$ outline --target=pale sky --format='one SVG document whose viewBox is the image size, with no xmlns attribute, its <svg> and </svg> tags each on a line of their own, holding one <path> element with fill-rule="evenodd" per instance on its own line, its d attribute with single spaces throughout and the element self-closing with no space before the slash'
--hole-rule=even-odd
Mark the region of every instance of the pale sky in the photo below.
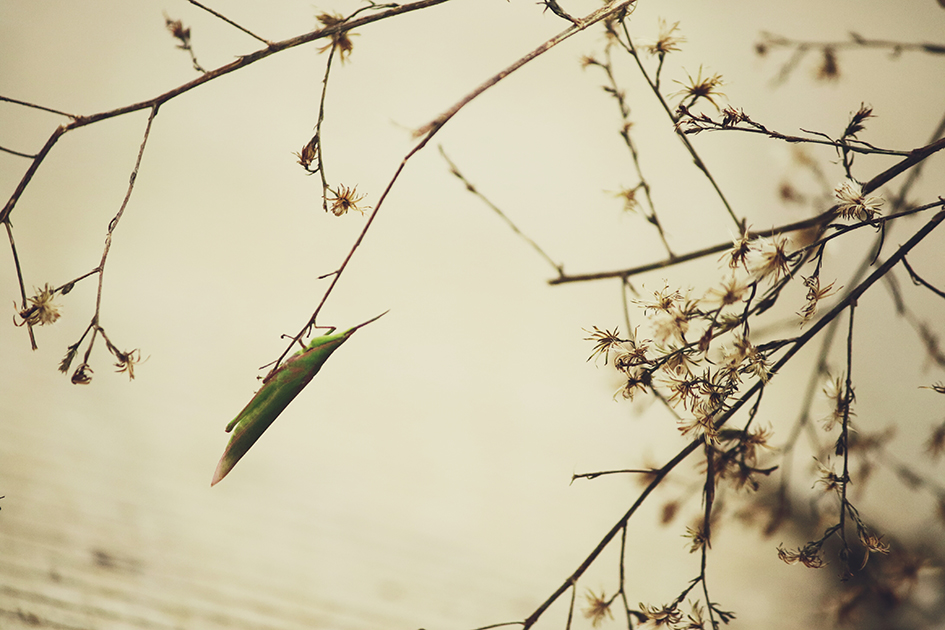
<svg viewBox="0 0 945 630">
<path fill-rule="evenodd" d="M 524 618 L 564 581 L 637 496 L 640 486 L 622 476 L 569 483 L 574 472 L 661 465 L 686 443 L 659 405 L 613 399 L 620 382 L 609 368 L 586 360 L 592 349 L 583 329 L 625 327 L 618 282 L 548 286 L 556 272 L 449 174 L 439 144 L 469 179 L 569 273 L 619 269 L 664 258 L 659 238 L 641 217 L 624 213 L 613 192 L 636 183 L 615 103 L 600 89 L 604 74 L 580 67 L 580 56 L 601 53 L 605 40 L 599 27 L 578 35 L 516 73 L 469 105 L 411 160 L 318 319 L 341 329 L 391 311 L 353 336 L 224 481 L 210 490 L 210 477 L 227 441 L 223 429 L 258 388 L 259 367 L 277 358 L 320 301 L 329 274 L 340 264 L 368 216 L 323 213 L 318 176 L 307 176 L 292 156 L 312 137 L 326 57 L 315 42 L 268 58 L 165 103 L 155 120 L 132 197 L 113 238 L 105 275 L 100 322 L 115 345 L 143 353 L 133 382 L 116 372 L 100 338 L 92 354 L 93 382 L 77 387 L 56 369 L 67 347 L 80 339 L 94 311 L 96 284 L 91 277 L 60 298 L 61 320 L 35 330 L 39 349 L 31 352 L 25 327 L 0 326 L 0 557 L 5 558 L 0 607 L 11 621 L 18 611 L 86 628 L 106 610 L 106 627 L 220 628 L 418 628 L 459 630 Z M 703 69 L 724 76 L 726 101 L 785 134 L 812 129 L 837 136 L 862 101 L 877 115 L 865 139 L 904 151 L 927 144 L 945 103 L 941 56 L 843 50 L 839 82 L 817 83 L 815 57 L 806 58 L 784 86 L 770 84 L 789 53 L 754 54 L 760 31 L 817 41 L 845 39 L 851 30 L 875 39 L 942 42 L 945 13 L 935 1 L 774 3 L 641 0 L 629 23 L 640 44 L 655 39 L 660 19 L 679 23 L 686 42 L 665 61 L 664 86 Z M 411 135 L 485 80 L 568 25 L 530 0 L 456 0 L 359 29 L 349 61 L 332 69 L 323 134 L 326 172 L 332 185 L 356 186 L 372 206 L 415 141 Z M 201 66 L 212 70 L 262 44 L 185 1 L 4 2 L 0 3 L 0 95 L 84 116 L 154 97 L 198 76 L 165 28 L 164 15 L 184 20 Z M 47 157 L 11 216 L 26 288 L 63 284 L 97 266 L 108 224 L 122 203 L 148 115 L 140 111 L 67 133 Z M 619 58 L 637 143 L 672 245 L 678 253 L 729 240 L 735 231 L 628 59 Z M 865 340 L 857 366 L 860 421 L 875 431 L 907 408 L 923 431 L 942 411 L 916 403 L 916 385 L 942 380 L 941 370 L 925 369 L 914 332 L 897 319 L 884 288 L 876 287 L 858 311 Z M 776 561 L 777 543 L 732 529 L 718 534 L 713 598 L 740 613 L 740 627 L 791 628 L 813 619 L 814 603 L 795 620 L 776 614 L 779 593 L 817 591 L 811 574 Z M 777 187 L 785 178 L 806 185 L 788 146 L 745 135 L 703 134 L 692 139 L 735 207 L 757 229 L 810 216 L 777 200 Z M 696 488 L 683 516 L 667 528 L 656 527 L 660 505 L 700 480 L 688 462 L 630 525 L 631 601 L 670 601 L 699 570 L 680 535 L 699 508 Z M 318 12 L 351 13 L 360 2 L 229 2 L 208 5 L 268 40 L 282 40 L 314 29 Z M 64 117 L 0 102 L 0 147 L 36 153 Z M 763 422 L 787 427 L 793 418 L 810 354 L 767 395 Z M 701 295 L 720 275 L 713 261 L 636 278 L 649 291 L 670 282 Z M 616 548 L 579 583 L 579 590 L 616 590 Z M 910 259 L 943 286 L 940 233 Z M 0 189 L 8 199 L 29 161 L 0 152 Z M 942 161 L 930 160 L 915 199 L 925 204 L 941 194 Z M 839 283 L 862 255 L 851 241 L 830 254 Z M 21 300 L 7 244 L 0 279 L 8 303 Z M 829 149 L 812 150 L 833 186 L 844 177 Z M 901 426 L 896 445 L 907 458 L 926 435 Z M 567 614 L 567 596 L 542 618 L 542 627 L 562 628 Z M 856 169 L 864 181 L 893 162 L 864 156 Z M 917 312 L 941 329 L 941 304 L 915 301 Z M 598 0 L 560 2 L 574 16 L 599 8 Z M 892 523 L 899 505 L 885 501 L 870 516 Z M 924 218 L 890 233 L 897 244 Z M 925 513 L 916 512 L 903 531 L 915 531 Z"/>
</svg>

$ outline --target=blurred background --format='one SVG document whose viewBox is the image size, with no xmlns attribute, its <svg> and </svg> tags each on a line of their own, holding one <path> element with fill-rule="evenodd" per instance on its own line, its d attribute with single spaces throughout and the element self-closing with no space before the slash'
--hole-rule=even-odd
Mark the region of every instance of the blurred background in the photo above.
<svg viewBox="0 0 945 630">
<path fill-rule="evenodd" d="M 57 300 L 63 317 L 54 325 L 35 329 L 39 350 L 31 351 L 26 329 L 11 325 L 21 300 L 10 249 L 0 256 L 0 287 L 13 308 L 0 336 L 0 628 L 468 628 L 524 619 L 567 578 L 640 493 L 639 480 L 620 475 L 571 482 L 573 473 L 663 464 L 686 443 L 659 406 L 613 398 L 622 383 L 608 367 L 586 361 L 593 347 L 583 329 L 625 327 L 618 280 L 549 286 L 557 272 L 450 174 L 437 144 L 472 182 L 570 274 L 625 268 L 666 257 L 661 242 L 642 216 L 625 212 L 616 192 L 638 182 L 618 132 L 623 121 L 599 71 L 579 63 L 606 45 L 598 26 L 558 46 L 472 102 L 411 160 L 318 319 L 343 328 L 391 311 L 353 336 L 225 480 L 211 490 L 209 481 L 228 437 L 222 430 L 258 389 L 258 377 L 309 317 L 367 217 L 323 213 L 319 177 L 306 175 L 294 156 L 313 135 L 326 57 L 321 41 L 288 50 L 184 94 L 160 107 L 126 213 L 115 231 L 104 277 L 100 323 L 116 346 L 146 356 L 130 383 L 99 339 L 91 357 L 93 381 L 76 387 L 56 367 L 94 314 L 96 283 L 91 277 Z M 806 129 L 838 136 L 862 102 L 878 116 L 860 137 L 879 146 L 908 150 L 928 143 L 945 105 L 942 56 L 884 50 L 838 50 L 839 77 L 819 81 L 820 57 L 811 52 L 782 83 L 775 82 L 791 51 L 755 52 L 763 31 L 808 41 L 847 41 L 851 32 L 883 40 L 943 43 L 945 12 L 934 0 L 766 3 L 639 0 L 629 24 L 641 45 L 655 41 L 663 18 L 687 40 L 664 63 L 664 94 L 700 70 L 724 76 L 724 100 L 784 134 Z M 355 186 L 372 206 L 415 141 L 412 135 L 476 86 L 568 25 L 533 0 L 455 0 L 358 29 L 351 58 L 332 67 L 322 137 L 327 177 L 333 185 Z M 164 21 L 182 19 L 200 65 L 210 70 L 261 48 L 259 42 L 184 0 L 64 2 L 0 2 L 0 95 L 81 116 L 155 97 L 198 76 Z M 11 215 L 26 288 L 61 285 L 98 266 L 108 224 L 122 203 L 147 119 L 144 110 L 69 132 L 55 145 Z M 925 386 L 943 378 L 882 287 L 876 286 L 858 309 L 857 414 L 864 430 L 898 426 L 890 454 L 915 460 L 944 406 Z M 738 614 L 734 627 L 809 628 L 824 618 L 821 596 L 837 569 L 814 571 L 777 561 L 777 544 L 795 548 L 807 539 L 767 538 L 735 524 L 718 530 L 710 560 L 713 599 Z M 732 239 L 734 227 L 630 61 L 621 57 L 616 68 L 632 109 L 633 135 L 673 250 L 683 252 Z M 778 192 L 785 181 L 813 199 L 822 193 L 791 146 L 744 134 L 704 134 L 691 138 L 738 213 L 757 230 L 808 217 L 814 209 L 785 202 Z M 697 462 L 686 462 L 630 523 L 626 583 L 632 602 L 668 603 L 699 573 L 682 533 L 699 511 Z M 317 28 L 316 14 L 354 12 L 359 2 L 219 0 L 212 8 L 268 40 L 282 40 Z M 933 501 L 880 474 L 859 509 L 904 540 L 942 536 Z M 0 147 L 35 154 L 65 117 L 0 101 Z M 766 394 L 761 423 L 789 427 L 816 353 L 806 352 Z M 714 259 L 637 277 L 643 291 L 686 285 L 700 295 L 720 277 Z M 839 242 L 825 272 L 843 284 L 872 240 Z M 579 584 L 579 592 L 616 590 L 617 549 L 612 547 Z M 909 257 L 931 282 L 944 286 L 940 233 Z M 919 317 L 941 329 L 941 307 L 903 278 L 902 292 Z M 28 167 L 28 159 L 0 152 L 0 189 L 7 200 Z M 933 157 L 912 196 L 922 204 L 941 196 L 942 160 Z M 833 187 L 844 173 L 830 148 L 808 149 Z M 863 156 L 854 170 L 865 181 L 897 160 Z M 565 627 L 567 596 L 543 616 L 539 627 Z M 687 496 L 677 521 L 660 527 L 661 506 Z M 574 16 L 599 8 L 598 0 L 560 2 Z M 912 232 L 891 230 L 891 247 Z M 810 453 L 794 462 L 806 474 Z"/>
</svg>

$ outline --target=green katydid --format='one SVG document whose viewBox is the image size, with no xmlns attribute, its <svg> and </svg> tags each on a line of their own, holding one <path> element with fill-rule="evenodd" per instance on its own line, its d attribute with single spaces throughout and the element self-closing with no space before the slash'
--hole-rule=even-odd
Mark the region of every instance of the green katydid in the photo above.
<svg viewBox="0 0 945 630">
<path fill-rule="evenodd" d="M 333 352 L 357 330 L 381 317 L 383 314 L 340 333 L 333 334 L 334 328 L 325 334 L 314 338 L 306 347 L 292 356 L 272 374 L 265 379 L 263 384 L 243 410 L 226 427 L 226 432 L 232 434 L 223 455 L 218 464 L 212 480 L 211 487 L 223 479 L 273 422 L 312 379 Z"/>
</svg>

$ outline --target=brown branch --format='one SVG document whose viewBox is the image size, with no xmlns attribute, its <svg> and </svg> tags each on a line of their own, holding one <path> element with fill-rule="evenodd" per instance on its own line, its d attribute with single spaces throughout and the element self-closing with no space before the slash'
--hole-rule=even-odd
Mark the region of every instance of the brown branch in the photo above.
<svg viewBox="0 0 945 630">
<path fill-rule="evenodd" d="M 626 269 L 573 275 L 562 275 L 547 282 L 552 285 L 615 278 L 624 278 L 694 260 L 730 249 L 732 243 L 722 243 L 674 257 Z M 908 157 L 879 174 L 863 185 L 862 190 L 864 195 L 874 191 L 908 169 L 918 164 L 933 154 L 945 148 L 945 137 L 926 146 L 911 151 Z M 752 231 L 748 233 L 749 238 L 768 237 L 781 233 L 803 230 L 823 225 L 835 216 L 835 206 L 829 210 L 811 218 L 763 231 Z M 887 221 L 905 214 L 899 213 L 879 220 Z M 906 212 L 911 214 L 915 210 Z"/>
<path fill-rule="evenodd" d="M 15 205 L 46 155 L 58 138 L 66 132 L 104 120 L 141 110 L 157 107 L 168 101 L 208 82 L 245 67 L 281 51 L 285 50 L 387 18 L 441 4 L 450 0 L 420 0 L 340 24 L 323 28 L 279 42 L 270 43 L 266 48 L 238 58 L 230 63 L 205 73 L 191 81 L 148 100 L 87 116 L 72 116 L 72 122 L 58 127 L 50 137 L 43 149 L 37 155 L 18 185 L 13 194 L 0 213 L 0 223 L 6 222 Z"/>
<path fill-rule="evenodd" d="M 884 276 L 945 219 L 945 209 L 937 213 L 884 263 L 852 290 L 826 314 L 816 322 L 802 335 L 793 340 L 787 351 L 770 370 L 770 378 L 774 377 L 783 366 L 815 336 L 841 313 L 852 304 L 877 281 Z M 654 479 L 642 492 L 623 517 L 617 522 L 573 573 L 523 622 L 526 629 L 535 624 L 543 613 L 573 584 L 581 577 L 618 533 L 622 531 L 629 520 L 648 496 L 676 466 L 684 460 L 703 443 L 703 436 L 693 440 L 661 468 L 653 473 Z M 716 430 L 723 425 L 768 383 L 759 379 L 715 421 Z"/>
<path fill-rule="evenodd" d="M 564 31 L 553 37 L 503 70 L 487 80 L 434 120 L 414 132 L 417 137 L 428 134 L 432 135 L 460 110 L 481 94 L 505 78 L 513 72 L 572 36 L 603 20 L 626 11 L 637 0 L 612 0 L 608 5 L 597 10 L 582 19 L 575 20 L 573 25 Z"/>
<path fill-rule="evenodd" d="M 274 373 L 295 344 L 315 325 L 317 317 L 350 261 L 372 225 L 391 190 L 411 158 L 425 147 L 435 135 L 451 118 L 476 97 L 499 82 L 520 67 L 546 52 L 572 35 L 585 29 L 598 22 L 627 9 L 635 0 L 612 0 L 610 4 L 588 15 L 576 25 L 553 37 L 541 45 L 483 83 L 439 117 L 416 132 L 415 136 L 423 136 L 418 144 L 407 153 L 395 171 L 356 240 L 338 269 L 328 275 L 332 276 L 332 280 L 306 325 L 293 337 L 289 345 L 274 363 L 269 375 Z"/>
<path fill-rule="evenodd" d="M 21 294 L 22 304 L 21 310 L 26 311 L 28 304 L 21 267 L 14 239 L 12 228 L 10 222 L 4 222 L 4 226 L 6 230 L 11 249 L 18 282 Z M 25 319 L 31 343 L 31 349 L 34 350 L 38 349 L 33 330 L 33 324 L 29 319 Z"/>
<path fill-rule="evenodd" d="M 196 0 L 187 0 L 192 4 L 211 14 L 257 40 L 269 46 L 271 42 L 257 35 L 216 11 L 202 4 Z"/>
<path fill-rule="evenodd" d="M 71 118 L 77 118 L 74 115 L 54 109 L 28 102 L 0 95 L 0 101 L 4 102 L 8 102 L 24 106 L 30 108 L 39 109 L 39 110 L 64 116 Z"/>
</svg>

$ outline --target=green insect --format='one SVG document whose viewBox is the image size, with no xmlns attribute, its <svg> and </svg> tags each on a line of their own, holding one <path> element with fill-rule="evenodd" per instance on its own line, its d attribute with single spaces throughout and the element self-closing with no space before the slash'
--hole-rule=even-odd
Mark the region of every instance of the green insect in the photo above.
<svg viewBox="0 0 945 630">
<path fill-rule="evenodd" d="M 314 338 L 307 347 L 293 355 L 268 378 L 247 405 L 226 427 L 226 432 L 232 434 L 211 481 L 211 487 L 222 480 L 289 404 L 315 376 L 331 354 L 358 329 L 378 319 L 383 314 L 340 333 L 332 334 L 334 328 L 324 335 Z"/>
</svg>

